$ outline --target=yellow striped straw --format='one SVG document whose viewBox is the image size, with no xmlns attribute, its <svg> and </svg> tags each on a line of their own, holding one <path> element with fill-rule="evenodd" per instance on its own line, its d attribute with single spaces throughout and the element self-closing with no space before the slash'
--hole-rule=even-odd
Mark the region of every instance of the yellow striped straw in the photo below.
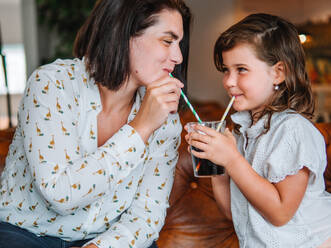
<svg viewBox="0 0 331 248">
<path fill-rule="evenodd" d="M 216 131 L 219 132 L 219 130 L 220 130 L 225 119 L 235 99 L 235 96 L 232 96 L 232 97 L 222 117 L 220 122 L 217 127 Z"/>
</svg>

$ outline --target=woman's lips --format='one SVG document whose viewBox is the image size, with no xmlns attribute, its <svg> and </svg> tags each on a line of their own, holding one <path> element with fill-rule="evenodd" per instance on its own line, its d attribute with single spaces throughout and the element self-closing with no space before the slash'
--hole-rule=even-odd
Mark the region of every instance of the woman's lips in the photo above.
<svg viewBox="0 0 331 248">
<path fill-rule="evenodd" d="M 170 73 L 172 73 L 173 69 L 165 69 L 167 68 L 163 69 L 165 71 L 169 74 Z"/>
</svg>

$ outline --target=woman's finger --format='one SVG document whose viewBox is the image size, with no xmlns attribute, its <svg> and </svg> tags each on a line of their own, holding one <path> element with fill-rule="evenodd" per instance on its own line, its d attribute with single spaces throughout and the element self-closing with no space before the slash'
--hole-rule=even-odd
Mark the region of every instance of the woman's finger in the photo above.
<svg viewBox="0 0 331 248">
<path fill-rule="evenodd" d="M 184 84 L 179 81 L 179 80 L 171 78 L 167 78 L 152 83 L 147 86 L 147 90 L 151 91 L 155 91 L 158 93 L 165 93 L 176 92 L 176 94 L 180 94 L 180 90 L 183 86 L 184 88 Z"/>
</svg>

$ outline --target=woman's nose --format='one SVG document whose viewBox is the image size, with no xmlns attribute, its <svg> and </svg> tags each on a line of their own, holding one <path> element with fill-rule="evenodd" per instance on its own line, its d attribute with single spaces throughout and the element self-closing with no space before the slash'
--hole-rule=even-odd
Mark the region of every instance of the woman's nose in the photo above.
<svg viewBox="0 0 331 248">
<path fill-rule="evenodd" d="M 183 58 L 181 50 L 179 46 L 180 45 L 176 46 L 175 46 L 173 50 L 172 49 L 171 58 L 172 62 L 174 62 L 176 64 L 181 64 L 183 60 Z"/>
</svg>

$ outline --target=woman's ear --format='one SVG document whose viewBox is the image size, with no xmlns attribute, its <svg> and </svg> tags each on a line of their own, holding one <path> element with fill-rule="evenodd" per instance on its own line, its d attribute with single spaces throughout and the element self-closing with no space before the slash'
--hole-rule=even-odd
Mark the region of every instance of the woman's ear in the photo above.
<svg viewBox="0 0 331 248">
<path fill-rule="evenodd" d="M 285 80 L 285 67 L 283 62 L 281 61 L 277 62 L 273 67 L 274 67 L 275 79 L 274 85 L 278 85 L 284 82 Z"/>
</svg>

